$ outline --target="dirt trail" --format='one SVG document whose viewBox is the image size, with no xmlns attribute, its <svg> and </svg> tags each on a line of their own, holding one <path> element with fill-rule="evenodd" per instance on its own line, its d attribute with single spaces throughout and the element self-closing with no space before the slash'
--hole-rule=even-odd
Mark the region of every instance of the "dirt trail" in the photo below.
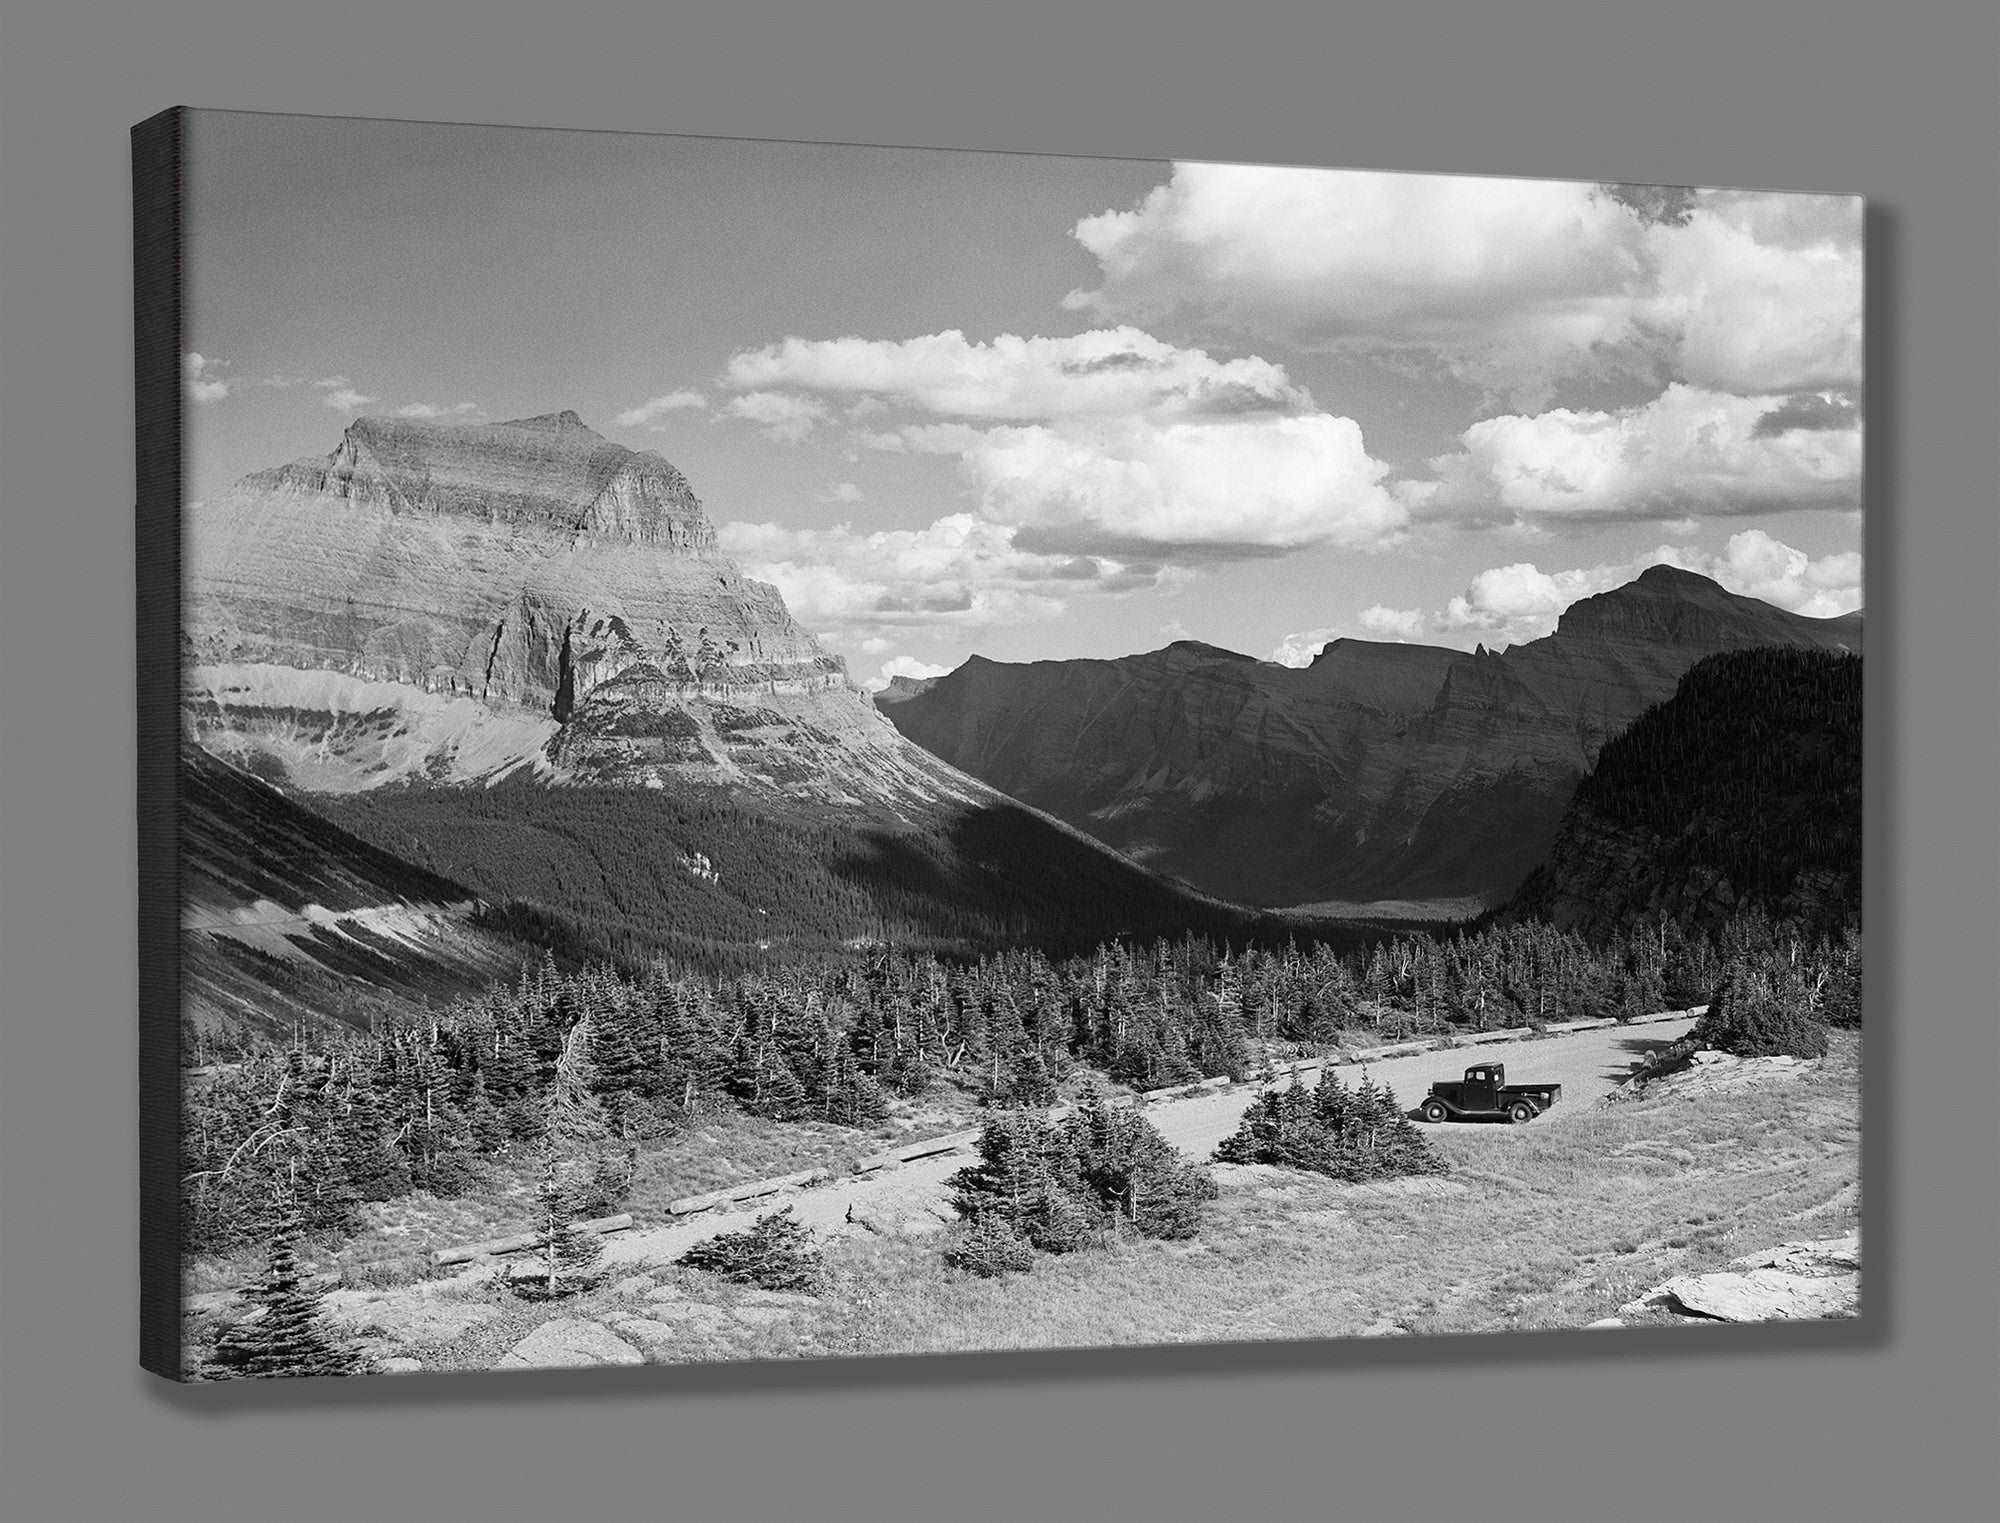
<svg viewBox="0 0 2000 1523">
<path fill-rule="evenodd" d="M 1414 1106 L 1434 1080 L 1460 1078 L 1465 1067 L 1483 1061 L 1503 1062 L 1513 1080 L 1561 1083 L 1563 1100 L 1531 1126 L 1563 1125 L 1627 1079 L 1633 1058 L 1682 1037 L 1695 1022 L 1690 1017 L 1489 1046 L 1446 1049 L 1369 1064 L 1369 1078 L 1390 1088 L 1406 1109 Z M 929 1211 L 948 1218 L 945 1181 L 970 1160 L 966 1152 L 957 1152 L 807 1189 L 783 1192 L 754 1202 L 616 1236 L 606 1242 L 606 1260 L 617 1263 L 672 1260 L 700 1241 L 749 1226 L 760 1216 L 789 1203 L 796 1218 L 824 1233 L 861 1231 L 849 1219 L 907 1220 Z M 1171 1144 L 1194 1160 L 1205 1161 L 1263 1088 L 1247 1086 L 1150 1104 L 1143 1113 Z M 1504 1147 L 1519 1132 L 1511 1126 L 1447 1123 Z M 1349 1065 L 1337 1070 L 1347 1084 L 1359 1081 L 1361 1068 Z"/>
</svg>

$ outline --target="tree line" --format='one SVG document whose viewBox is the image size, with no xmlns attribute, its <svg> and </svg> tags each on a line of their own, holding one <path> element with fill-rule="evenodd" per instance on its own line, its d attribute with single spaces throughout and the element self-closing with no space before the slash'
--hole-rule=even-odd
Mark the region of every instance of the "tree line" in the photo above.
<svg viewBox="0 0 2000 1523">
<path fill-rule="evenodd" d="M 617 1210 L 640 1148 L 703 1116 L 732 1109 L 780 1121 L 813 1120 L 862 1127 L 885 1116 L 890 1103 L 948 1085 L 996 1108 L 1047 1106 L 1087 1070 L 1142 1091 L 1218 1076 L 1242 1079 L 1267 1064 L 1345 1044 L 1640 1013 L 1697 1003 L 1752 972 L 1809 989 L 1814 1018 L 1858 1022 L 1859 935 L 1804 943 L 1751 912 L 1712 937 L 1662 921 L 1596 944 L 1541 923 L 1440 936 L 1395 936 L 1362 953 L 1316 943 L 1257 949 L 1197 937 L 1108 945 L 1066 960 L 1025 948 L 961 961 L 885 947 L 815 956 L 781 968 L 722 975 L 663 960 L 636 977 L 604 965 L 565 972 L 547 955 L 513 982 L 420 1019 L 389 1019 L 369 1032 L 299 1030 L 287 1045 L 207 1034 L 190 1044 L 203 1075 L 188 1086 L 183 1137 L 185 1236 L 190 1252 L 223 1251 L 271 1236 L 276 1199 L 291 1202 L 308 1233 L 346 1233 L 360 1205 L 423 1190 L 444 1198 L 476 1188 L 485 1160 L 520 1159 L 544 1140 L 566 1050 L 608 1138 L 587 1179 L 568 1188 L 585 1214 Z"/>
</svg>

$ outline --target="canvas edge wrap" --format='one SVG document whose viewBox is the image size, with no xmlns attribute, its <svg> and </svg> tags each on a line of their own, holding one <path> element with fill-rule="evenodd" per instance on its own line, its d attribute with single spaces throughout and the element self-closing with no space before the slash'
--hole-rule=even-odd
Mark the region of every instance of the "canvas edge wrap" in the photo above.
<svg viewBox="0 0 2000 1523">
<path fill-rule="evenodd" d="M 183 1263 L 179 1168 L 182 1105 L 179 847 L 179 726 L 183 401 L 180 353 L 183 295 L 185 110 L 176 106 L 132 128 L 136 472 L 135 542 L 137 735 L 140 1154 L 140 1362 L 145 1369 L 172 1380 L 185 1380 L 182 1346 Z"/>
</svg>

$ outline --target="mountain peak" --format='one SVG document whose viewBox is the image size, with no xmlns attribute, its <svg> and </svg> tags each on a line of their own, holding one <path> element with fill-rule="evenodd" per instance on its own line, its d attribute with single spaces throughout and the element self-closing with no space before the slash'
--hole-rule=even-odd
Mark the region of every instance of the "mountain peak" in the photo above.
<svg viewBox="0 0 2000 1523">
<path fill-rule="evenodd" d="M 1664 587 L 1694 587 L 1719 588 L 1719 584 L 1704 575 L 1662 562 L 1649 566 L 1638 575 L 1637 582 Z"/>
<path fill-rule="evenodd" d="M 1194 639 L 1178 639 L 1165 647 L 1161 654 L 1174 654 L 1183 657 L 1206 661 L 1217 660 L 1235 662 L 1254 662 L 1256 658 Z"/>
<path fill-rule="evenodd" d="M 584 423 L 579 414 L 573 410 L 565 409 L 561 411 L 506 421 L 492 426 L 553 432 L 579 431 L 594 438 L 602 438 Z"/>
</svg>

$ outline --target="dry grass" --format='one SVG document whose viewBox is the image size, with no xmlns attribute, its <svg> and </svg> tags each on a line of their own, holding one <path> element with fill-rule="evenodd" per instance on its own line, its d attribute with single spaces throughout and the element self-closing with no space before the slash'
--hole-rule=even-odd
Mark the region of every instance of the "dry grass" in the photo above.
<svg viewBox="0 0 2000 1523">
<path fill-rule="evenodd" d="M 770 1324 L 748 1324 L 736 1315 L 756 1293 L 665 1263 L 643 1267 L 698 1311 L 648 1357 L 673 1362 L 1149 1343 L 1342 1337 L 1397 1328 L 1420 1335 L 1578 1327 L 1603 1318 L 1675 1273 L 1699 1272 L 1788 1239 L 1839 1235 L 1858 1223 L 1859 1039 L 1840 1033 L 1826 1062 L 1751 1090 L 1680 1099 L 1663 1090 L 1627 1096 L 1548 1126 L 1438 1128 L 1430 1135 L 1455 1166 L 1448 1178 L 1356 1187 L 1286 1171 L 1218 1168 L 1223 1191 L 1199 1240 L 1189 1243 L 1131 1242 L 1038 1263 L 1032 1273 L 981 1281 L 944 1266 L 940 1241 L 852 1237 L 827 1244 L 828 1289 L 817 1303 L 792 1307 Z M 466 1284 L 461 1294 L 490 1302 L 498 1315 L 453 1341 L 419 1351 L 432 1369 L 483 1369 L 549 1317 L 647 1317 L 647 1303 L 604 1286 L 559 1305 L 528 1305 L 492 1281 Z M 866 1139 L 845 1129 L 775 1128 L 731 1119 L 680 1142 L 761 1174 L 808 1166 L 813 1150 Z M 655 1192 L 701 1187 L 661 1160 Z"/>
<path fill-rule="evenodd" d="M 1858 1041 L 1843 1037 L 1825 1065 L 1752 1092 L 1681 1101 L 1662 1095 L 1623 1100 L 1551 1127 L 1439 1129 L 1437 1144 L 1455 1162 L 1451 1193 L 1377 1191 L 1299 1174 L 1262 1180 L 1225 1171 L 1225 1192 L 1199 1242 L 1182 1245 L 1139 1243 L 1039 1264 L 1031 1276 L 974 1282 L 943 1269 L 934 1251 L 905 1244 L 850 1243 L 832 1255 L 855 1287 L 842 1305 L 830 1296 L 818 1339 L 833 1351 L 854 1353 L 1347 1336 L 1387 1323 L 1421 1335 L 1581 1326 L 1617 1313 L 1619 1306 L 1674 1274 L 1722 1267 L 1730 1258 L 1788 1240 L 1850 1231 L 1858 1220 Z"/>
</svg>

